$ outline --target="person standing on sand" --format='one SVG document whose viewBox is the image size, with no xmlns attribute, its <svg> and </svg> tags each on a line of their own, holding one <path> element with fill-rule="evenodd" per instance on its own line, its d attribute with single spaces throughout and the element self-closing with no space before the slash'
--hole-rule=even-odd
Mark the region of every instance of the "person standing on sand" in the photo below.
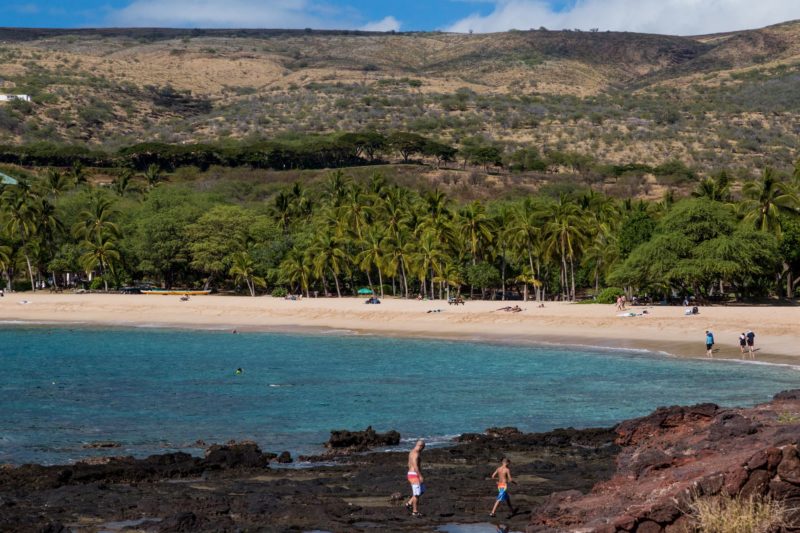
<svg viewBox="0 0 800 533">
<path fill-rule="evenodd" d="M 516 512 L 511 502 L 510 497 L 507 491 L 509 483 L 517 484 L 512 479 L 511 471 L 509 467 L 510 463 L 510 459 L 503 458 L 500 465 L 492 475 L 492 479 L 498 478 L 497 484 L 498 494 L 493 507 L 489 515 L 492 518 L 496 516 L 497 509 L 501 502 L 505 501 L 509 508 L 510 516 L 513 516 Z"/>
<path fill-rule="evenodd" d="M 746 347 L 747 339 L 746 335 L 743 331 L 739 337 L 740 352 L 743 354 L 746 352 Z"/>
<path fill-rule="evenodd" d="M 748 330 L 747 334 L 746 332 L 747 346 L 752 360 L 753 358 L 754 360 L 754 341 L 755 335 L 753 331 L 752 330 Z"/>
<path fill-rule="evenodd" d="M 706 352 L 708 357 L 713 357 L 713 350 L 714 340 L 713 333 L 707 329 L 706 334 Z"/>
<path fill-rule="evenodd" d="M 416 442 L 414 447 L 410 452 L 408 458 L 408 467 L 407 478 L 411 486 L 412 494 L 411 498 L 406 502 L 406 508 L 411 512 L 413 517 L 421 517 L 422 515 L 418 511 L 418 501 L 420 496 L 425 493 L 424 479 L 420 468 L 421 458 L 421 454 L 425 447 L 425 441 L 421 439 Z"/>
</svg>

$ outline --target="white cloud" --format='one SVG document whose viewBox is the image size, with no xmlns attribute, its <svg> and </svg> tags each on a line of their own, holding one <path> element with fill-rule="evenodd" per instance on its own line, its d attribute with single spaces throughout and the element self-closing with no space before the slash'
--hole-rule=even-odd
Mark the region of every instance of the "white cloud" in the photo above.
<svg viewBox="0 0 800 533">
<path fill-rule="evenodd" d="M 693 35 L 756 28 L 776 23 L 800 18 L 800 1 L 795 0 L 575 0 L 560 10 L 550 2 L 543 0 L 495 0 L 495 9 L 487 15 L 473 14 L 454 23 L 448 30 L 458 32 L 495 32 L 516 29 L 523 30 L 543 26 L 551 29 L 578 28 L 583 29 L 598 28 L 602 30 L 628 31 L 684 35 Z"/>
<path fill-rule="evenodd" d="M 368 23 L 361 27 L 360 29 L 364 31 L 384 32 L 393 31 L 400 31 L 401 24 L 394 16 L 388 16 L 380 20 Z"/>
<path fill-rule="evenodd" d="M 309 0 L 135 0 L 125 7 L 113 11 L 109 14 L 108 21 L 111 25 L 129 27 L 186 27 L 209 28 L 304 28 L 327 29 L 352 27 L 352 22 L 348 25 L 343 19 L 349 19 L 358 14 L 348 7 L 336 8 Z"/>
</svg>

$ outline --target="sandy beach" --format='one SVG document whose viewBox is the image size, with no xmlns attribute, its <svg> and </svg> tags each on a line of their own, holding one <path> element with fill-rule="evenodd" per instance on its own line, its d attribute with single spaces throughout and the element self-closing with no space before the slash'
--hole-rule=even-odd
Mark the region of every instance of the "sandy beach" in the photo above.
<svg viewBox="0 0 800 533">
<path fill-rule="evenodd" d="M 17 293 L 0 298 L 0 322 L 60 323 L 217 329 L 298 331 L 316 329 L 346 330 L 359 333 L 428 337 L 494 342 L 579 344 L 617 348 L 641 348 L 680 356 L 701 357 L 705 356 L 704 333 L 707 328 L 715 333 L 718 349 L 714 357 L 740 359 L 737 336 L 748 328 L 756 332 L 756 360 L 775 363 L 800 364 L 800 307 L 703 307 L 697 316 L 684 316 L 682 307 L 655 306 L 632 308 L 637 314 L 646 309 L 648 314 L 621 318 L 613 305 L 588 305 L 548 302 L 540 309 L 535 302 L 508 302 L 468 301 L 464 306 L 451 306 L 445 301 L 421 301 L 386 298 L 380 305 L 366 305 L 363 298 L 287 300 L 269 297 L 196 296 L 185 302 L 176 296 L 146 295 Z M 523 312 L 513 313 L 496 310 L 501 307 L 519 304 Z"/>
</svg>

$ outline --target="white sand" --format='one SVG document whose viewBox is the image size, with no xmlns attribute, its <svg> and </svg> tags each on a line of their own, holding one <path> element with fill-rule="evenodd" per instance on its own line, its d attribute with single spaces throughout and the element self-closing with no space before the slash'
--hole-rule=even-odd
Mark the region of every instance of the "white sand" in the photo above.
<svg viewBox="0 0 800 533">
<path fill-rule="evenodd" d="M 648 307 L 646 316 L 619 317 L 614 305 L 583 305 L 547 302 L 542 310 L 533 302 L 468 302 L 463 306 L 449 306 L 446 301 L 421 301 L 386 298 L 381 305 L 365 305 L 365 298 L 283 300 L 270 297 L 195 296 L 183 303 L 177 295 L 55 294 L 38 293 L 10 294 L 0 300 L 0 321 L 61 322 L 96 324 L 170 326 L 250 330 L 264 329 L 329 328 L 402 336 L 416 336 L 516 342 L 553 342 L 656 350 L 683 356 L 702 357 L 705 353 L 705 329 L 714 331 L 719 350 L 714 357 L 739 358 L 738 335 L 750 328 L 756 333 L 757 360 L 800 365 L 800 307 L 702 307 L 698 316 L 683 317 L 683 307 Z M 525 310 L 517 314 L 495 310 L 506 305 L 519 305 Z M 633 311 L 640 312 L 646 308 L 636 307 Z M 441 313 L 426 313 L 441 308 Z"/>
</svg>

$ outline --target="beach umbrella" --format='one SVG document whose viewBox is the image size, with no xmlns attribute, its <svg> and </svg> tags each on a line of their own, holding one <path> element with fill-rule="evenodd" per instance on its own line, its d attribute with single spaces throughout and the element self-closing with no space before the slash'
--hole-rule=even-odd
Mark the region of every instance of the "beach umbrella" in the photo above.
<svg viewBox="0 0 800 533">
<path fill-rule="evenodd" d="M 362 288 L 358 290 L 358 294 L 361 295 L 370 295 L 374 292 L 371 289 L 367 288 Z"/>
</svg>

